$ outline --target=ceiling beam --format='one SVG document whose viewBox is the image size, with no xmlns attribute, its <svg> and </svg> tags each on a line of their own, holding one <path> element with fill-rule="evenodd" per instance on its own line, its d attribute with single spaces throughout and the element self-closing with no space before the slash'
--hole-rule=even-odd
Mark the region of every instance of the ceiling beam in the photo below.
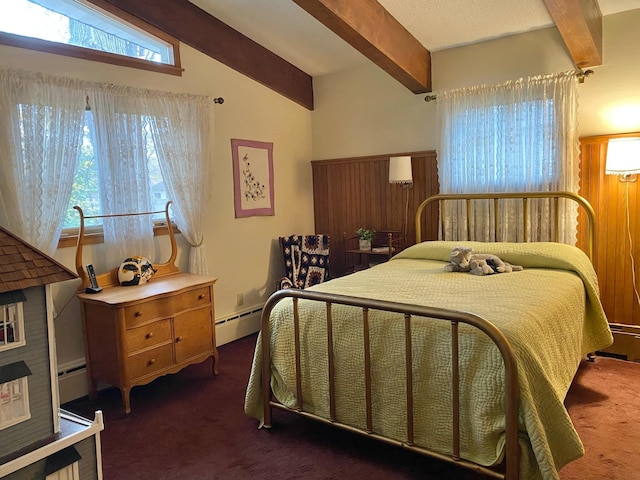
<svg viewBox="0 0 640 480">
<path fill-rule="evenodd" d="M 432 91 L 430 52 L 375 0 L 292 0 L 314 17 L 414 93 L 418 94 Z"/>
<path fill-rule="evenodd" d="M 273 53 L 186 0 L 164 0 L 160 3 L 153 0 L 105 0 L 110 4 L 158 28 L 197 50 L 213 58 L 310 110 L 314 108 L 312 77 Z"/>
<path fill-rule="evenodd" d="M 602 15 L 597 0 L 544 0 L 548 10 L 552 17 L 577 67 L 583 68 L 602 65 Z"/>
</svg>

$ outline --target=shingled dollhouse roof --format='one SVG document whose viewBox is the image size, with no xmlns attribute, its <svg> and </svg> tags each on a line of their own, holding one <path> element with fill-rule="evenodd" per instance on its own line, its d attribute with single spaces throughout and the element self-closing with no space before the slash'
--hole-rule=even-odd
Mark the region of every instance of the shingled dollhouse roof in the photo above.
<svg viewBox="0 0 640 480">
<path fill-rule="evenodd" d="M 44 253 L 19 238 L 0 226 L 0 293 L 24 289 L 77 278 L 76 274 Z"/>
</svg>

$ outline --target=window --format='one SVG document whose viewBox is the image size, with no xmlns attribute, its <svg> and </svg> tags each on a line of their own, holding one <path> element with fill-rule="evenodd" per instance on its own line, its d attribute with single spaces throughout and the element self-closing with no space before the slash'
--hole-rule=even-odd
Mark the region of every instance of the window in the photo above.
<svg viewBox="0 0 640 480">
<path fill-rule="evenodd" d="M 94 138 L 93 119 L 90 111 L 85 111 L 82 145 L 80 155 L 77 161 L 76 171 L 73 183 L 71 198 L 68 206 L 63 228 L 68 229 L 72 228 L 76 230 L 79 226 L 79 214 L 72 208 L 75 204 L 82 208 L 85 215 L 89 216 L 94 215 L 98 215 L 102 213 L 99 191 L 98 166 L 95 156 L 93 146 L 95 142 Z M 84 225 L 95 226 L 100 225 L 99 219 L 88 219 Z"/>
<path fill-rule="evenodd" d="M 8 292 L 10 293 L 0 294 L 0 351 L 6 350 L 25 345 L 24 331 L 23 302 L 25 299 L 23 292 Z"/>
<path fill-rule="evenodd" d="M 441 193 L 480 192 L 577 191 L 579 175 L 578 158 L 576 73 L 572 71 L 558 74 L 524 78 L 497 85 L 482 85 L 448 91 L 438 96 L 438 121 L 440 128 L 438 155 L 438 178 Z M 494 207 L 488 202 L 482 205 L 476 204 L 471 215 L 467 215 L 462 206 L 448 207 L 443 216 L 445 227 L 444 238 L 454 240 L 468 235 L 467 228 L 471 228 L 476 240 L 493 241 L 494 235 L 504 241 L 525 241 L 540 241 L 559 240 L 570 244 L 575 242 L 577 207 L 569 202 L 560 202 L 558 229 L 553 219 L 553 202 L 538 201 L 528 208 L 527 232 L 519 219 L 524 215 L 524 206 L 518 202 L 507 202 L 499 208 L 497 213 L 502 219 L 499 233 L 491 225 L 489 211 Z"/>
<path fill-rule="evenodd" d="M 0 8 L 0 43 L 84 58 L 125 65 L 180 74 L 178 44 L 177 40 L 104 2 L 97 0 L 90 4 L 87 0 L 11 0 L 11 2 L 4 2 Z M 92 3 L 97 3 L 104 6 L 105 10 L 98 7 Z M 133 23 L 127 23 L 121 17 L 125 18 Z"/>
<path fill-rule="evenodd" d="M 172 93 L 105 83 L 98 83 L 19 70 L 0 68 L 3 102 L 9 107 L 0 111 L 11 131 L 5 140 L 17 160 L 2 162 L 0 176 L 8 178 L 17 188 L 0 190 L 2 217 L 18 219 L 16 213 L 29 220 L 29 241 L 46 251 L 54 251 L 57 246 L 68 247 L 72 237 L 60 235 L 72 193 L 74 180 L 85 137 L 85 150 L 92 147 L 103 215 L 121 217 L 123 213 L 143 214 L 153 212 L 152 189 L 157 203 L 162 199 L 162 184 L 180 207 L 172 210 L 176 216 L 183 212 L 185 225 L 200 230 L 202 210 L 208 196 L 212 154 L 213 105 L 217 100 L 206 96 Z M 151 251 L 155 245 L 150 233 L 163 234 L 173 225 L 153 225 L 148 216 L 141 215 L 128 218 L 103 218 L 107 258 L 125 258 L 133 252 Z M 97 243 L 102 240 L 97 232 L 88 243 Z M 162 182 L 154 180 L 159 175 L 164 178 Z"/>
<path fill-rule="evenodd" d="M 92 112 L 88 109 L 85 113 L 84 132 L 80 156 L 78 159 L 71 197 L 68 206 L 63 228 L 75 231 L 79 226 L 79 216 L 73 206 L 77 205 L 81 207 L 85 216 L 102 215 L 99 185 L 99 165 L 94 150 L 95 138 Z M 150 186 L 150 203 L 152 211 L 164 211 L 168 197 L 148 125 L 143 115 L 145 143 L 145 151 L 147 160 L 148 182 Z M 87 219 L 85 225 L 89 227 L 98 227 L 102 225 L 101 219 Z M 165 221 L 164 213 L 154 214 L 153 219 L 159 221 Z"/>
<path fill-rule="evenodd" d="M 453 130 L 462 133 L 457 153 L 467 161 L 467 169 L 458 169 L 454 174 L 453 178 L 458 180 L 463 192 L 475 191 L 479 192 L 513 190 L 521 191 L 532 190 L 547 190 L 549 186 L 558 175 L 558 147 L 556 138 L 544 133 L 557 129 L 557 119 L 552 98 L 511 103 L 501 103 L 469 109 L 456 115 L 453 121 Z M 468 184 L 470 170 L 473 172 L 473 185 Z M 525 138 L 520 132 L 528 132 Z"/>
<path fill-rule="evenodd" d="M 31 375 L 31 372 L 25 363 L 21 361 L 15 363 L 0 367 L 0 430 L 27 420 L 31 418 L 29 405 L 27 376 Z"/>
</svg>

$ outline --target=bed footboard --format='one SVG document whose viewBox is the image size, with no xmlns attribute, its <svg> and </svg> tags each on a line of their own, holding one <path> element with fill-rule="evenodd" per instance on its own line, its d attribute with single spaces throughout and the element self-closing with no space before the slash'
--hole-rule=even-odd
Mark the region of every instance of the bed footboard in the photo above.
<svg viewBox="0 0 640 480">
<path fill-rule="evenodd" d="M 509 341 L 493 324 L 474 314 L 443 309 L 340 295 L 306 290 L 287 289 L 275 292 L 266 302 L 262 315 L 261 347 L 262 351 L 262 390 L 264 426 L 269 428 L 272 424 L 271 411 L 273 407 L 285 410 L 429 456 L 454 463 L 496 478 L 516 480 L 519 475 L 518 420 L 519 391 L 516 360 Z M 460 336 L 459 327 L 461 323 L 474 326 L 488 336 L 497 347 L 504 361 L 505 387 L 505 469 L 503 473 L 461 458 L 460 445 Z M 411 331 L 413 317 L 423 317 L 450 323 L 451 332 L 452 406 L 451 416 L 452 430 L 451 456 L 428 450 L 414 443 L 414 410 Z M 404 315 L 404 331 L 406 398 L 406 438 L 402 441 L 386 437 L 374 431 L 372 407 L 372 363 L 369 333 L 369 310 L 378 310 L 398 313 Z M 366 429 L 359 428 L 339 422 L 336 418 L 336 408 L 332 322 L 332 309 L 333 305 L 346 305 L 360 308 L 363 330 L 366 419 Z M 298 306 L 299 300 L 309 300 L 324 303 L 327 328 L 327 346 L 329 393 L 329 419 L 303 410 L 303 401 L 301 367 L 301 351 L 302 347 Z M 277 401 L 271 391 L 270 314 L 279 301 L 292 297 L 293 311 L 295 356 L 296 406 L 292 409 Z"/>
</svg>

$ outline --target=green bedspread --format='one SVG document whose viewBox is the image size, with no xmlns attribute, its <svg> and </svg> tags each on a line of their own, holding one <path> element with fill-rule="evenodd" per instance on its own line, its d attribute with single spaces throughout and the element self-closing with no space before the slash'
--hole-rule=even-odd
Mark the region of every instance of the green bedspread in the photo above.
<svg viewBox="0 0 640 480">
<path fill-rule="evenodd" d="M 559 479 L 558 469 L 583 455 L 583 447 L 563 403 L 580 361 L 587 354 L 612 344 L 612 337 L 598 295 L 597 277 L 587 256 L 575 247 L 553 243 L 532 243 L 424 242 L 404 250 L 387 263 L 312 287 L 319 291 L 472 312 L 492 322 L 507 336 L 517 356 L 520 391 L 521 479 Z M 472 326 L 462 325 L 460 342 L 462 379 L 461 398 L 461 456 L 483 465 L 495 465 L 502 460 L 504 441 L 504 370 L 498 349 Z M 451 450 L 450 323 L 415 317 L 412 332 L 416 444 L 446 454 Z M 372 346 L 370 351 L 374 360 L 373 399 L 374 432 L 402 441 L 406 438 L 403 326 L 402 315 L 374 311 L 370 313 Z M 361 314 L 352 307 L 333 307 L 337 420 L 361 428 L 366 425 Z M 320 319 L 313 320 L 314 302 L 300 300 L 304 410 L 328 417 L 327 347 L 323 305 Z M 271 314 L 272 392 L 284 405 L 295 406 L 294 350 L 291 300 L 280 301 Z M 452 248 L 459 244 L 473 247 L 473 252 L 494 253 L 507 262 L 525 267 L 521 272 L 483 276 L 443 271 Z M 258 339 L 245 400 L 245 413 L 261 420 L 261 351 Z"/>
</svg>

